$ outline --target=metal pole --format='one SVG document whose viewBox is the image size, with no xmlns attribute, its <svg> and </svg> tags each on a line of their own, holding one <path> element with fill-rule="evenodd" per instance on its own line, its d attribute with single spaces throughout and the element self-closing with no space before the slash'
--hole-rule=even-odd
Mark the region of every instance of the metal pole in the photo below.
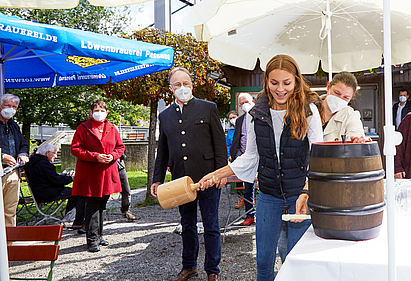
<svg viewBox="0 0 411 281">
<path fill-rule="evenodd" d="M 4 53 L 4 47 L 3 43 L 0 43 L 0 96 L 4 94 L 5 93 L 4 76 L 4 63 L 3 59 Z"/>
<path fill-rule="evenodd" d="M 384 127 L 384 153 L 386 156 L 386 183 L 387 205 L 387 225 L 388 247 L 388 281 L 396 281 L 395 241 L 395 210 L 394 206 L 395 202 L 394 193 L 394 156 L 396 152 L 394 141 L 395 128 L 393 124 L 391 108 L 392 102 L 392 77 L 391 54 L 391 30 L 390 7 L 390 0 L 384 0 L 383 5 L 383 23 L 384 45 L 384 73 L 385 95 L 385 116 L 386 124 Z"/>
<path fill-rule="evenodd" d="M 327 33 L 328 53 L 328 58 L 329 78 L 329 82 L 331 82 L 332 78 L 332 51 L 331 30 L 332 26 L 331 21 L 332 12 L 330 10 L 330 5 L 329 0 L 327 0 L 326 5 L 326 27 Z"/>
<path fill-rule="evenodd" d="M 9 279 L 8 257 L 7 252 L 7 242 L 5 228 L 4 206 L 3 197 L 3 193 L 4 192 L 0 191 L 0 280 L 3 281 L 8 281 Z M 0 166 L 0 173 L 3 174 L 3 169 L 1 165 Z M 0 186 L 2 186 L 2 180 L 0 176 Z"/>
</svg>

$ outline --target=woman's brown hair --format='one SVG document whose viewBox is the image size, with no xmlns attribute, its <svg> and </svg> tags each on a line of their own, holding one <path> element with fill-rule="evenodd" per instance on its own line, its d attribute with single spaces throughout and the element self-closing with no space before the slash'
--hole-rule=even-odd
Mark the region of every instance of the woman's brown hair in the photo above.
<svg viewBox="0 0 411 281">
<path fill-rule="evenodd" d="M 287 55 L 276 55 L 268 62 L 266 68 L 264 76 L 264 85 L 263 89 L 269 99 L 269 107 L 273 109 L 275 108 L 275 101 L 271 94 L 269 87 L 269 73 L 276 69 L 284 70 L 294 75 L 295 79 L 295 85 L 293 94 L 287 99 L 286 105 L 287 109 L 284 118 L 284 123 L 289 116 L 289 126 L 291 130 L 292 138 L 304 139 L 307 133 L 308 125 L 306 118 L 307 114 L 307 110 L 309 110 L 309 103 L 313 103 L 318 107 L 322 122 L 324 119 L 324 113 L 322 103 L 317 93 L 311 91 L 308 83 L 302 75 L 298 66 L 294 59 Z"/>
</svg>

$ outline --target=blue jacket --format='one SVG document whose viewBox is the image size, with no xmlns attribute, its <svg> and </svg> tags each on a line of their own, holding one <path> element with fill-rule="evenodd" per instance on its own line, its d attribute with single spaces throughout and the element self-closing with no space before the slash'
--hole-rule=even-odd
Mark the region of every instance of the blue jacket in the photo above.
<svg viewBox="0 0 411 281">
<path fill-rule="evenodd" d="M 235 130 L 234 127 L 230 127 L 227 132 L 226 141 L 227 145 L 227 149 L 228 157 L 230 157 L 231 156 L 230 151 L 232 145 L 234 133 Z"/>
</svg>

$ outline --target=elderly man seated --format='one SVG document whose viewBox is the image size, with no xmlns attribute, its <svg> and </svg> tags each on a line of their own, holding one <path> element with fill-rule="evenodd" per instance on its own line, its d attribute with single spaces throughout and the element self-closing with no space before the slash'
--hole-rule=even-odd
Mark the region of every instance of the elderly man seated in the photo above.
<svg viewBox="0 0 411 281">
<path fill-rule="evenodd" d="M 76 206 L 76 215 L 73 224 L 73 229 L 81 229 L 84 221 L 84 198 L 79 196 L 72 196 L 72 189 L 64 186 L 73 182 L 74 172 L 57 174 L 55 167 L 52 163 L 56 158 L 58 149 L 55 145 L 47 144 L 39 149 L 38 153 L 30 157 L 30 160 L 24 167 L 33 195 L 38 203 L 48 202 L 61 199 L 68 199 L 66 210 L 66 214 Z"/>
</svg>

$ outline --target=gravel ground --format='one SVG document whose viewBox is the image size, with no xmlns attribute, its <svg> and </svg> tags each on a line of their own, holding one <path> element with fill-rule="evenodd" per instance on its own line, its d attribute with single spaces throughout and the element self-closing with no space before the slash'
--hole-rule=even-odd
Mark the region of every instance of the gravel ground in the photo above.
<svg viewBox="0 0 411 281">
<path fill-rule="evenodd" d="M 53 280 L 168 280 L 175 276 L 181 269 L 182 239 L 174 231 L 179 224 L 180 218 L 177 207 L 170 210 L 163 210 L 160 205 L 131 209 L 137 220 L 130 222 L 121 217 L 119 200 L 109 201 L 104 228 L 104 236 L 111 244 L 107 247 L 101 247 L 101 251 L 97 253 L 89 253 L 86 246 L 85 235 L 78 235 L 76 231 L 65 229 L 60 244 L 60 252 L 54 268 Z M 222 240 L 222 257 L 220 265 L 220 280 L 256 280 L 256 268 L 255 225 L 248 227 L 237 226 L 227 229 L 224 242 Z M 24 276 L 47 277 L 49 262 L 9 262 L 10 277 Z M 223 233 L 229 214 L 232 221 L 240 212 L 232 207 L 236 204 L 236 194 L 231 194 L 228 186 L 222 189 L 219 214 L 221 233 Z M 200 235 L 200 248 L 198 262 L 199 274 L 197 278 L 189 279 L 195 281 L 208 279 L 204 269 L 204 242 L 203 235 Z M 145 187 L 132 191 L 132 205 L 142 201 L 145 196 Z M 277 255 L 276 272 L 279 268 L 281 263 Z"/>
</svg>

